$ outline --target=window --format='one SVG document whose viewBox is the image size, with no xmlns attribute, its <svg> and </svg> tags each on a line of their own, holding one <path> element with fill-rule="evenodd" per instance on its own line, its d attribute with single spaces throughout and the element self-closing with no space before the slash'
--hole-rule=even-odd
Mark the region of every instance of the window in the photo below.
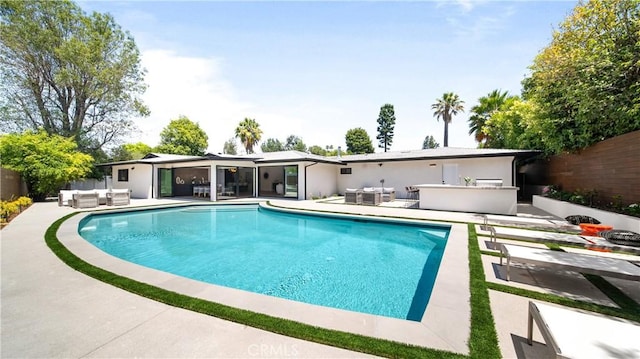
<svg viewBox="0 0 640 359">
<path fill-rule="evenodd" d="M 119 169 L 118 172 L 118 181 L 121 182 L 128 182 L 128 169 Z"/>
<path fill-rule="evenodd" d="M 341 168 L 340 170 L 340 174 L 352 174 L 352 168 Z"/>
</svg>

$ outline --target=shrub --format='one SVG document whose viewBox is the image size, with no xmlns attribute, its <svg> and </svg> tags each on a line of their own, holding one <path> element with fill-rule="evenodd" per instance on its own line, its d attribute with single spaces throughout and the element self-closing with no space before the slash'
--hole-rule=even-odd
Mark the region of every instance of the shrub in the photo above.
<svg viewBox="0 0 640 359">
<path fill-rule="evenodd" d="M 626 206 L 625 211 L 632 215 L 636 216 L 640 216 L 640 204 L 636 203 L 632 203 L 634 204 L 630 204 L 627 208 Z"/>
<path fill-rule="evenodd" d="M 26 208 L 32 204 L 32 199 L 28 197 L 23 196 L 13 201 L 0 201 L 0 223 L 4 223 L 8 222 L 12 215 L 19 214 L 22 210 Z"/>
</svg>

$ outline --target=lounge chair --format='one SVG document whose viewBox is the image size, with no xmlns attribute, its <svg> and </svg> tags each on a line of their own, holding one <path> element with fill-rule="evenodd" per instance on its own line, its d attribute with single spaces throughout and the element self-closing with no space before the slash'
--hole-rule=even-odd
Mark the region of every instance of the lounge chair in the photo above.
<svg viewBox="0 0 640 359">
<path fill-rule="evenodd" d="M 72 195 L 72 204 L 73 208 L 91 208 L 98 207 L 99 203 L 99 195 L 96 191 L 93 190 L 89 191 L 78 191 Z"/>
<path fill-rule="evenodd" d="M 546 249 L 528 247 L 513 245 L 501 244 L 501 250 L 500 265 L 503 265 L 503 258 L 506 257 L 507 263 L 507 275 L 506 280 L 510 281 L 510 265 L 512 261 L 523 263 L 528 263 L 549 268 L 567 270 L 590 274 L 612 277 L 636 281 L 640 281 L 640 267 L 637 266 L 626 260 L 592 255 L 554 251 Z"/>
<path fill-rule="evenodd" d="M 381 191 L 376 191 L 374 188 L 370 187 L 366 187 L 363 189 L 362 196 L 362 204 L 365 205 L 379 205 L 381 201 L 382 195 Z"/>
<path fill-rule="evenodd" d="M 347 188 L 345 191 L 345 204 L 354 204 L 358 205 L 362 204 L 362 195 L 363 191 L 359 189 L 353 189 Z"/>
<path fill-rule="evenodd" d="M 556 358 L 640 358 L 640 325 L 616 318 L 588 314 L 556 306 L 541 303 L 529 302 L 527 342 L 532 346 L 533 322 L 538 327 L 546 344 L 555 352 Z"/>
<path fill-rule="evenodd" d="M 109 206 L 130 205 L 130 194 L 129 189 L 111 189 L 107 194 L 107 205 Z"/>
</svg>

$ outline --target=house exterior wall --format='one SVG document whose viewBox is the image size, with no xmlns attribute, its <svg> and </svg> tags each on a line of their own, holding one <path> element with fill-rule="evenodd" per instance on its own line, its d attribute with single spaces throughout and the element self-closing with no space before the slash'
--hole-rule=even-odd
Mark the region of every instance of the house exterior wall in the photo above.
<svg viewBox="0 0 640 359">
<path fill-rule="evenodd" d="M 112 166 L 112 183 L 114 189 L 129 189 L 131 193 L 131 198 L 144 199 L 152 198 L 154 178 L 155 174 L 153 172 L 153 166 L 149 164 L 135 163 L 136 164 L 118 165 Z M 119 181 L 118 172 L 121 169 L 128 169 L 128 181 Z"/>
<path fill-rule="evenodd" d="M 305 166 L 309 166 L 306 169 L 306 199 L 310 199 L 314 197 L 322 198 L 323 197 L 338 193 L 336 173 L 340 173 L 338 169 L 336 172 L 336 167 L 343 167 L 332 164 L 317 163 L 312 165 L 309 163 L 301 166 L 303 172 L 305 172 Z M 304 186 L 301 191 L 305 191 Z"/>
<path fill-rule="evenodd" d="M 382 187 L 380 180 L 384 179 L 384 187 L 395 187 L 397 197 L 403 198 L 407 197 L 406 187 L 418 184 L 442 184 L 443 178 L 443 165 L 448 164 L 457 164 L 458 170 L 459 183 L 451 184 L 464 184 L 463 177 L 468 176 L 474 179 L 501 179 L 504 186 L 513 186 L 512 165 L 514 157 L 510 156 L 502 157 L 487 157 L 452 159 L 424 160 L 351 163 L 344 166 L 336 166 L 338 192 L 343 195 L 345 188 Z M 340 168 L 351 168 L 351 174 L 340 174 Z"/>
</svg>

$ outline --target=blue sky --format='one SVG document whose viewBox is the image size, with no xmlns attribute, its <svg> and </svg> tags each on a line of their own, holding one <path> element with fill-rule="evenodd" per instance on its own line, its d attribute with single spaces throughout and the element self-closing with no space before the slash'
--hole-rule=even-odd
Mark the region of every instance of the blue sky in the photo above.
<svg viewBox="0 0 640 359">
<path fill-rule="evenodd" d="M 173 119 L 183 114 L 198 123 L 209 135 L 209 152 L 222 152 L 223 142 L 233 137 L 235 127 L 246 117 L 255 118 L 263 130 L 263 140 L 276 137 L 282 141 L 289 135 L 299 135 L 307 145 L 329 145 L 345 147 L 344 138 L 347 130 L 357 127 L 366 129 L 377 150 L 377 119 L 381 105 L 394 104 L 396 117 L 395 133 L 391 151 L 420 149 L 426 135 L 432 135 L 443 145 L 443 123 L 435 119 L 430 106 L 446 92 L 456 92 L 465 103 L 465 112 L 455 117 L 449 128 L 449 146 L 473 148 L 477 145 L 468 132 L 469 111 L 479 98 L 497 88 L 519 95 L 522 81 L 537 53 L 551 41 L 553 31 L 571 11 L 578 1 L 460 1 L 375 2 L 304 2 L 128 1 L 82 1 L 78 4 L 87 12 L 109 12 L 122 27 L 133 35 L 141 52 L 149 87 L 143 98 L 151 111 L 151 117 L 136 120 L 139 130 L 127 142 L 141 141 L 153 146 L 158 143 L 160 131 Z"/>
</svg>

